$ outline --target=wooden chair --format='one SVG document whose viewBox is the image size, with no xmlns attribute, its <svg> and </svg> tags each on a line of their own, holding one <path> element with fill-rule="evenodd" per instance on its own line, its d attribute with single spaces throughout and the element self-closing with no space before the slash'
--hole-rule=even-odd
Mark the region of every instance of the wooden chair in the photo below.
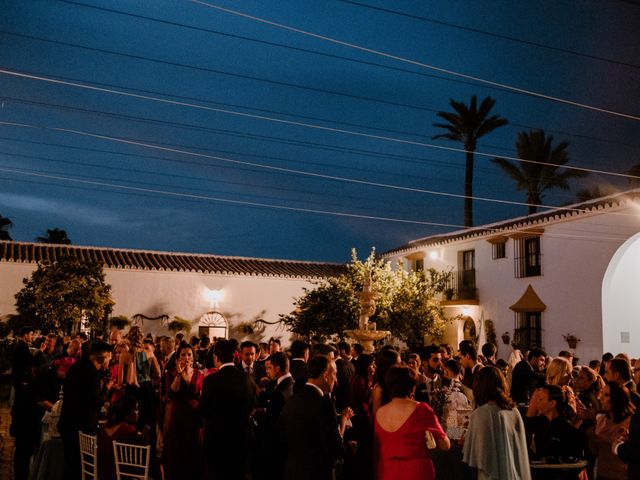
<svg viewBox="0 0 640 480">
<path fill-rule="evenodd" d="M 126 444 L 117 442 L 113 442 L 117 480 L 149 480 L 150 454 L 150 445 L 144 446 Z"/>
<path fill-rule="evenodd" d="M 97 480 L 97 440 L 96 436 L 89 435 L 79 431 L 80 458 L 81 466 L 81 476 L 82 480 Z"/>
</svg>

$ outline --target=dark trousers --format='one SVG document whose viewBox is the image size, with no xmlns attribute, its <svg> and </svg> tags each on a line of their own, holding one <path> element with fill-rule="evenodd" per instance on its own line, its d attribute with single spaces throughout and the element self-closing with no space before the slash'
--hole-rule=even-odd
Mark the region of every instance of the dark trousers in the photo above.
<svg viewBox="0 0 640 480">
<path fill-rule="evenodd" d="M 64 452 L 64 474 L 63 478 L 66 480 L 79 480 L 81 477 L 79 443 L 79 436 L 78 431 L 66 431 L 61 433 L 61 437 L 63 442 Z"/>
</svg>

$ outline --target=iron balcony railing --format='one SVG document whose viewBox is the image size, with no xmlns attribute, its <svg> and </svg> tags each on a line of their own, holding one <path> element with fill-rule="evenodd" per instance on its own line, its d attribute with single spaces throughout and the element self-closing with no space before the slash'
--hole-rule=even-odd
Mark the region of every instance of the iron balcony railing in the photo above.
<svg viewBox="0 0 640 480">
<path fill-rule="evenodd" d="M 446 285 L 444 292 L 444 300 L 478 300 L 478 295 L 476 285 L 476 273 L 475 269 L 469 269 L 467 270 L 453 271 Z"/>
</svg>

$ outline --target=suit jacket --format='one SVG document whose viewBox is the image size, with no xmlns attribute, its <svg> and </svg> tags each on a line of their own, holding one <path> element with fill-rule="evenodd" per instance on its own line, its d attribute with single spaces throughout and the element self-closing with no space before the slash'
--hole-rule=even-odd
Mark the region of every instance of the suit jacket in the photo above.
<svg viewBox="0 0 640 480">
<path fill-rule="evenodd" d="M 259 458 L 256 467 L 255 478 L 274 480 L 282 480 L 286 461 L 286 453 L 280 442 L 279 429 L 279 425 L 282 413 L 287 402 L 292 398 L 293 394 L 294 381 L 292 377 L 288 377 L 275 386 L 270 393 L 266 402 L 264 415 L 263 415 L 259 430 Z"/>
<path fill-rule="evenodd" d="M 286 445 L 287 457 L 284 480 L 332 480 L 334 464 L 337 457 L 343 453 L 343 444 L 339 434 L 336 413 L 330 398 L 321 394 L 314 386 L 305 385 L 286 403 L 281 420 L 281 430 L 282 438 Z"/>
<path fill-rule="evenodd" d="M 290 363 L 290 372 L 294 380 L 294 393 L 299 391 L 307 382 L 308 378 L 308 371 L 306 362 L 300 359 L 293 359 Z"/>
<path fill-rule="evenodd" d="M 199 406 L 199 411 L 205 422 L 203 444 L 203 451 L 208 479 L 221 479 L 228 480 L 243 479 L 247 467 L 247 457 L 251 434 L 251 417 L 255 396 L 255 385 L 251 378 L 243 371 L 232 366 L 226 366 L 215 373 L 204 378 L 201 400 Z"/>
<path fill-rule="evenodd" d="M 533 392 L 537 388 L 545 384 L 545 378 L 543 372 L 535 372 L 532 367 L 526 359 L 524 359 L 517 363 L 513 370 L 512 377 L 512 381 L 510 395 L 513 400 L 517 403 L 528 403 Z"/>
<path fill-rule="evenodd" d="M 337 412 L 342 412 L 344 409 L 353 405 L 353 387 L 352 385 L 355 374 L 355 367 L 351 362 L 340 358 L 336 359 L 337 375 L 337 384 L 334 390 L 335 402 Z"/>
<path fill-rule="evenodd" d="M 630 421 L 628 440 L 618 447 L 617 452 L 619 458 L 628 464 L 628 480 L 636 480 L 640 478 L 640 411 L 636 410 Z"/>
<path fill-rule="evenodd" d="M 104 398 L 101 386 L 100 372 L 95 367 L 93 363 L 86 358 L 73 364 L 68 371 L 64 383 L 64 397 L 58 427 L 61 434 L 70 435 L 80 431 L 91 434 L 96 433 L 97 431 L 100 410 L 103 404 Z"/>
<path fill-rule="evenodd" d="M 251 376 L 256 384 L 259 384 L 260 380 L 266 376 L 266 372 L 265 365 L 256 361 L 253 363 Z M 245 368 L 242 362 L 236 365 L 236 368 L 246 373 Z"/>
</svg>

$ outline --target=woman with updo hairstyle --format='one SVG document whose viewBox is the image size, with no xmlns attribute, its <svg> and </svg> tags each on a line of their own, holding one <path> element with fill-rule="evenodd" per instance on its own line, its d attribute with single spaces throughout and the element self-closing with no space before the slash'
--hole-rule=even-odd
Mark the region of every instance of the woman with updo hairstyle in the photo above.
<svg viewBox="0 0 640 480">
<path fill-rule="evenodd" d="M 582 366 L 578 374 L 573 381 L 573 387 L 578 394 L 578 398 L 586 408 L 594 408 L 597 412 L 600 408 L 600 402 L 598 398 L 602 389 L 604 388 L 605 383 L 596 371 L 586 366 Z"/>
<path fill-rule="evenodd" d="M 182 343 L 176 353 L 177 360 L 175 367 L 166 373 L 165 387 L 167 400 L 163 434 L 162 462 L 165 480 L 176 480 L 184 478 L 199 478 L 199 453 L 198 434 L 199 424 L 197 409 L 202 390 L 203 373 L 194 367 L 194 349 L 190 344 Z"/>
<path fill-rule="evenodd" d="M 355 362 L 355 373 L 352 383 L 352 407 L 354 415 L 351 419 L 353 427 L 351 432 L 352 438 L 357 444 L 354 462 L 354 467 L 349 478 L 367 480 L 373 478 L 373 464 L 372 460 L 373 450 L 373 430 L 372 395 L 375 379 L 376 365 L 373 355 L 361 353 Z"/>
<path fill-rule="evenodd" d="M 145 438 L 137 431 L 136 426 L 138 414 L 138 402 L 134 397 L 127 395 L 123 395 L 112 403 L 107 412 L 107 420 L 105 424 L 100 427 L 97 437 L 97 446 L 98 478 L 103 479 L 116 479 L 114 451 L 113 442 L 141 445 L 147 443 Z"/>
<path fill-rule="evenodd" d="M 565 419 L 569 408 L 567 394 L 562 387 L 555 385 L 546 385 L 535 391 L 530 401 L 525 420 L 527 431 L 533 436 L 532 457 L 558 463 L 573 463 L 585 457 L 587 441 L 585 434 L 576 428 Z M 554 479 L 565 480 L 576 480 L 581 477 L 579 470 L 565 472 L 561 475 L 554 471 Z"/>
<path fill-rule="evenodd" d="M 377 480 L 435 480 L 435 470 L 429 450 L 435 448 L 448 451 L 450 443 L 435 414 L 429 405 L 415 401 L 412 396 L 415 389 L 416 373 L 406 366 L 394 365 L 389 368 L 385 378 L 385 384 L 391 400 L 380 408 L 375 415 L 375 436 L 377 459 Z"/>
<path fill-rule="evenodd" d="M 376 360 L 375 377 L 375 381 L 372 394 L 372 403 L 373 415 L 375 416 L 379 408 L 390 400 L 390 395 L 386 388 L 386 375 L 389 369 L 395 365 L 400 365 L 402 359 L 396 349 L 390 348 L 383 348 L 379 354 Z"/>
<path fill-rule="evenodd" d="M 570 361 L 562 357 L 559 357 L 552 359 L 547 368 L 546 379 L 546 383 L 549 385 L 565 386 L 569 384 L 572 378 L 572 374 L 573 368 Z"/>
<path fill-rule="evenodd" d="M 499 368 L 492 366 L 487 366 L 478 370 L 474 378 L 473 391 L 475 402 L 478 407 L 470 414 L 469 427 L 463 443 L 463 461 L 471 467 L 477 469 L 477 480 L 504 479 L 531 480 L 525 430 L 523 421 L 508 393 L 507 381 Z"/>
</svg>

